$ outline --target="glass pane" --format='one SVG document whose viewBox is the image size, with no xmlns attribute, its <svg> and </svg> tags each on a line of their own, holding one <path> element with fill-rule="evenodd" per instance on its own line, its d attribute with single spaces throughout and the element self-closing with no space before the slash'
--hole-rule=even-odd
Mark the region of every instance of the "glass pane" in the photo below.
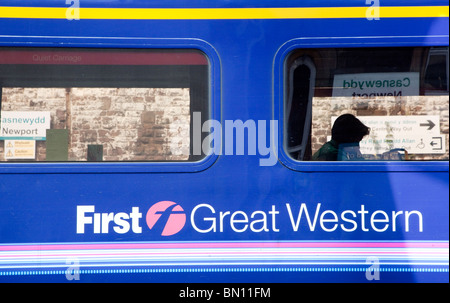
<svg viewBox="0 0 450 303">
<path fill-rule="evenodd" d="M 207 119 L 208 91 L 208 61 L 202 53 L 190 50 L 125 50 L 91 50 L 17 49 L 1 49 L 0 54 L 1 124 L 0 129 L 0 161 L 193 161 L 191 154 L 191 116 L 194 111 L 201 112 Z"/>
<path fill-rule="evenodd" d="M 434 52 L 429 48 L 367 48 L 365 49 L 331 49 L 297 50 L 287 59 L 286 71 L 300 58 L 308 56 L 314 64 L 316 78 L 309 83 L 314 83 L 309 101 L 312 106 L 311 119 L 303 119 L 302 124 L 290 118 L 300 116 L 290 111 L 298 109 L 300 104 L 304 104 L 304 98 L 299 98 L 292 94 L 286 93 L 287 99 L 285 105 L 287 151 L 293 159 L 321 161 L 356 161 L 379 160 L 395 161 L 404 160 L 448 160 L 449 122 L 449 97 L 447 92 L 446 75 L 448 55 Z M 303 158 L 298 158 L 298 153 L 288 149 L 292 142 L 308 141 L 298 137 L 301 130 L 308 127 L 312 128 L 309 136 L 310 144 L 306 144 Z M 305 81 L 291 71 L 286 73 L 288 80 L 287 91 L 300 90 Z"/>
</svg>

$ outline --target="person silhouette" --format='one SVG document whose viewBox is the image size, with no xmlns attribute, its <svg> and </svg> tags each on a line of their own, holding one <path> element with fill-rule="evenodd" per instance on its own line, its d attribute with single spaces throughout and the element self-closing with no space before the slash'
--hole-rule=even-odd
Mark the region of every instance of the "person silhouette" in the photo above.
<svg viewBox="0 0 450 303">
<path fill-rule="evenodd" d="M 364 160 L 359 147 L 359 143 L 363 138 L 363 137 L 370 134 L 370 128 L 365 125 L 352 114 L 343 114 L 336 119 L 332 128 L 332 136 L 331 141 L 326 142 L 312 157 L 312 161 L 353 161 Z"/>
</svg>

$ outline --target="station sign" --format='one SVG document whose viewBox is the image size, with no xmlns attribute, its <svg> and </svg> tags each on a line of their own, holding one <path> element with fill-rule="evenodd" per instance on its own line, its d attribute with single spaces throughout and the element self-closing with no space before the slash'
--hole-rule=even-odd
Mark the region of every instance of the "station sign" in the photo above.
<svg viewBox="0 0 450 303">
<path fill-rule="evenodd" d="M 335 75 L 333 86 L 333 97 L 350 97 L 360 99 L 372 99 L 378 97 L 390 97 L 413 96 L 419 96 L 420 78 L 419 73 L 411 72 L 406 72 L 404 73 L 370 73 L 348 74 Z"/>
<path fill-rule="evenodd" d="M 50 128 L 50 120 L 51 122 L 50 112 L 36 111 L 2 111 L 0 121 L 0 140 L 46 140 L 46 130 Z"/>
</svg>

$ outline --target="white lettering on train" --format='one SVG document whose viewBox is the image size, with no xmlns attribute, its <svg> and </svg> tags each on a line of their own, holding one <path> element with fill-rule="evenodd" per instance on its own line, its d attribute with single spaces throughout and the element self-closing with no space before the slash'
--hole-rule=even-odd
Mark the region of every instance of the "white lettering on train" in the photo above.
<svg viewBox="0 0 450 303">
<path fill-rule="evenodd" d="M 354 232 L 375 232 L 379 233 L 388 232 L 424 232 L 423 214 L 417 210 L 401 210 L 393 211 L 375 210 L 369 211 L 363 203 L 358 209 L 348 209 L 337 211 L 323 208 L 322 202 L 311 206 L 305 203 L 294 205 L 286 202 L 284 211 L 278 210 L 276 205 L 271 205 L 269 209 L 248 211 L 240 210 L 218 210 L 212 205 L 204 203 L 195 206 L 189 216 L 191 225 L 194 231 L 200 233 L 216 233 L 233 232 L 238 233 L 251 232 L 255 233 L 268 232 L 281 232 L 279 222 L 289 222 L 291 232 L 330 232 L 340 231 L 349 233 Z M 78 234 L 85 234 L 87 225 L 94 234 L 108 234 L 112 229 L 115 233 L 122 234 L 129 232 L 139 234 L 143 232 L 140 220 L 143 216 L 138 207 L 132 207 L 130 212 L 107 212 L 103 213 L 95 212 L 95 205 L 79 205 L 77 209 L 77 218 L 76 229 Z"/>
</svg>

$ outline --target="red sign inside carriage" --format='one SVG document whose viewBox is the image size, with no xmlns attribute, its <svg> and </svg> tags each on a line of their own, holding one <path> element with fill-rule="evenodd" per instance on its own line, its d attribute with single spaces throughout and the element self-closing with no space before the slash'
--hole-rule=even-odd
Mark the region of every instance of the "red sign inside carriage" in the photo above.
<svg viewBox="0 0 450 303">
<path fill-rule="evenodd" d="M 24 50 L 6 50 L 0 51 L 0 64 L 38 64 L 61 65 L 208 65 L 207 57 L 197 51 L 187 51 L 147 50 L 143 51 L 139 50 L 134 51 L 110 50 L 108 51 L 91 49 L 87 50 L 66 51 L 64 50 L 59 51 L 37 50 L 30 51 Z"/>
</svg>

